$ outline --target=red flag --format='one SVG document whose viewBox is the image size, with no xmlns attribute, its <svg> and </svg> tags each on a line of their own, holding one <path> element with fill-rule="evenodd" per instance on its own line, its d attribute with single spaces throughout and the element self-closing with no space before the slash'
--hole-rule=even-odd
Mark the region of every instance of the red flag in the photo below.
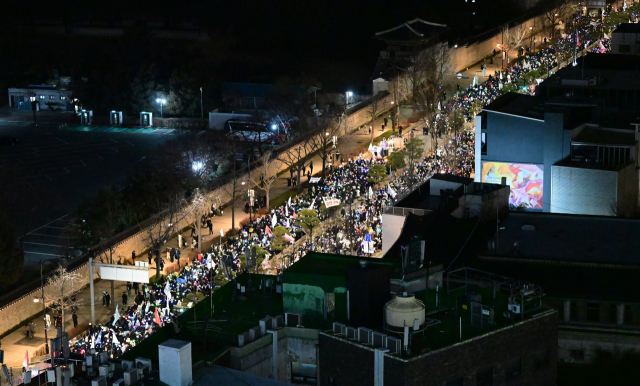
<svg viewBox="0 0 640 386">
<path fill-rule="evenodd" d="M 30 364 L 28 353 L 28 351 L 27 349 L 22 365 L 26 370 L 29 370 L 30 368 L 29 364 Z"/>
<path fill-rule="evenodd" d="M 296 219 L 296 215 L 295 211 L 294 211 L 292 216 L 294 220 Z"/>
<path fill-rule="evenodd" d="M 159 325 L 162 325 L 162 323 L 160 319 L 158 313 L 158 311 L 157 306 L 155 310 L 154 322 Z"/>
<path fill-rule="evenodd" d="M 576 32 L 576 43 L 579 48 L 581 45 L 579 38 L 579 36 Z"/>
</svg>

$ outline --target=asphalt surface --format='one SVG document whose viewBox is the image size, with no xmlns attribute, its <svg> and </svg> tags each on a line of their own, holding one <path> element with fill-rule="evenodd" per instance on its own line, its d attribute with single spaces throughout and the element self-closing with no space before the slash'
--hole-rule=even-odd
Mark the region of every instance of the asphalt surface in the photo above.
<svg viewBox="0 0 640 386">
<path fill-rule="evenodd" d="M 16 171 L 9 178 L 9 189 L 26 189 L 34 195 L 31 219 L 19 219 L 18 227 L 29 231 L 24 243 L 25 255 L 25 264 L 34 264 L 41 260 L 52 259 L 76 253 L 68 248 L 68 226 L 73 220 L 71 214 L 85 198 L 93 196 L 103 187 L 124 182 L 128 173 L 135 169 L 135 165 L 153 152 L 156 147 L 173 136 L 173 129 L 131 129 L 75 126 L 59 128 L 59 124 L 49 124 L 42 122 L 36 127 L 30 122 L 0 122 L 0 136 L 6 135 L 18 138 L 18 145 L 0 147 L 0 164 Z"/>
</svg>

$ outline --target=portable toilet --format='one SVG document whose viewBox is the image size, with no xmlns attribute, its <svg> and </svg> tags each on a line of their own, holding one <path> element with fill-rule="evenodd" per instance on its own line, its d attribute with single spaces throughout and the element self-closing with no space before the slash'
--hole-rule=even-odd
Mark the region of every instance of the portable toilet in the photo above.
<svg viewBox="0 0 640 386">
<path fill-rule="evenodd" d="M 140 126 L 153 126 L 153 113 L 151 112 L 141 112 L 140 115 Z"/>
<path fill-rule="evenodd" d="M 113 125 L 122 125 L 123 121 L 122 116 L 122 111 L 118 111 L 112 110 L 110 113 L 110 124 Z"/>
<path fill-rule="evenodd" d="M 81 123 L 83 125 L 91 125 L 93 122 L 93 111 L 91 110 L 84 110 L 84 109 L 80 111 Z"/>
</svg>

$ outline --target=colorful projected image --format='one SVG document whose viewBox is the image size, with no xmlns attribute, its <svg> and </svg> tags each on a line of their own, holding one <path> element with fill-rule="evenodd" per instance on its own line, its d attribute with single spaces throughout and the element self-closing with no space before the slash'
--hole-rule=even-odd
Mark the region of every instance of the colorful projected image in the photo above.
<svg viewBox="0 0 640 386">
<path fill-rule="evenodd" d="M 527 209 L 543 209 L 543 170 L 541 165 L 525 164 L 515 164 L 496 162 L 483 162 L 482 169 L 482 182 L 501 184 L 502 177 L 506 177 L 506 183 L 511 187 L 509 202 L 510 205 Z"/>
</svg>

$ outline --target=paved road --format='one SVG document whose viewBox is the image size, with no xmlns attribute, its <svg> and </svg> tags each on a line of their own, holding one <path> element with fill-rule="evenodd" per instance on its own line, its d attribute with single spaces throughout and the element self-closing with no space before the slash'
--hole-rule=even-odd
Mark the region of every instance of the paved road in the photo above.
<svg viewBox="0 0 640 386">
<path fill-rule="evenodd" d="M 54 259 L 67 254 L 67 228 L 72 220 L 69 214 L 77 208 L 84 198 L 92 196 L 105 185 L 123 183 L 128 172 L 134 169 L 136 163 L 151 154 L 158 145 L 174 135 L 171 129 L 131 129 L 100 127 L 72 126 L 59 129 L 57 124 L 39 123 L 38 128 L 27 122 L 0 122 L 0 135 L 7 135 L 19 138 L 18 145 L 0 147 L 0 164 L 12 171 L 8 182 L 12 189 L 19 189 L 33 196 L 33 217 L 28 221 L 26 217 L 19 220 L 19 229 L 27 229 L 29 233 L 25 240 L 25 264 L 33 264 L 42 259 Z"/>
</svg>

